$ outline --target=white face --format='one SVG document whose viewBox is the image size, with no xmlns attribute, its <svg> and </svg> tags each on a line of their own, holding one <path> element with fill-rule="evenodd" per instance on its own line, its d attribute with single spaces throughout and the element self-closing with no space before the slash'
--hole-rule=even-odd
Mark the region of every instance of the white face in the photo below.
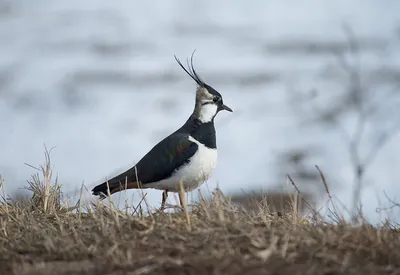
<svg viewBox="0 0 400 275">
<path fill-rule="evenodd" d="M 207 91 L 207 89 L 203 88 L 199 88 L 197 91 L 196 96 L 196 100 L 197 104 L 196 108 L 198 108 L 198 117 L 201 122 L 205 123 L 210 122 L 214 118 L 218 111 L 218 104 L 213 101 L 214 97 L 214 96 Z"/>
<path fill-rule="evenodd" d="M 199 114 L 199 120 L 204 123 L 212 121 L 212 120 L 215 116 L 217 113 L 218 106 L 214 103 L 208 103 L 206 104 L 201 106 Z"/>
</svg>

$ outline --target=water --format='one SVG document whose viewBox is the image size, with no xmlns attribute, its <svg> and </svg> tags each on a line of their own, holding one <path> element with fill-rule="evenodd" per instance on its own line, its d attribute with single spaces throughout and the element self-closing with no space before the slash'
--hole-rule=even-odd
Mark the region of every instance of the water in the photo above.
<svg viewBox="0 0 400 275">
<path fill-rule="evenodd" d="M 213 177 L 202 189 L 214 189 L 217 185 L 225 192 L 258 188 L 268 189 L 279 185 L 286 189 L 283 176 L 277 175 L 277 157 L 279 153 L 308 144 L 318 144 L 324 148 L 324 154 L 310 159 L 309 166 L 317 164 L 326 172 L 334 196 L 350 207 L 352 176 L 347 149 L 333 129 L 299 127 L 299 117 L 289 102 L 288 90 L 291 86 L 300 91 L 320 89 L 333 96 L 321 103 L 321 108 L 337 95 L 338 77 L 334 52 L 341 53 L 348 47 L 342 25 L 346 22 L 361 41 L 362 69 L 367 78 L 380 80 L 389 74 L 378 75 L 377 70 L 383 66 L 395 75 L 392 79 L 384 81 L 396 84 L 396 75 L 400 69 L 399 39 L 400 35 L 400 2 L 392 0 L 383 5 L 378 1 L 254 1 L 250 3 L 225 1 L 159 1 L 150 3 L 124 0 L 114 2 L 97 0 L 83 1 L 42 0 L 38 1 L 3 1 L 0 10 L 0 169 L 10 193 L 20 188 L 34 171 L 23 163 L 38 164 L 43 160 L 43 144 L 56 147 L 52 153 L 53 167 L 66 191 L 75 192 L 83 182 L 90 188 L 104 179 L 128 168 L 141 158 L 153 145 L 184 122 L 192 111 L 195 85 L 175 63 L 174 53 L 183 61 L 196 48 L 195 65 L 200 75 L 223 95 L 225 103 L 234 109 L 234 113 L 221 113 L 216 120 L 219 155 L 218 167 Z M 375 208 L 385 202 L 383 190 L 393 195 L 400 193 L 397 185 L 400 141 L 398 133 L 380 153 L 367 174 L 367 186 L 363 193 L 364 212 L 371 221 L 380 221 Z M 148 191 L 149 203 L 158 204 L 161 197 L 160 191 Z"/>
</svg>

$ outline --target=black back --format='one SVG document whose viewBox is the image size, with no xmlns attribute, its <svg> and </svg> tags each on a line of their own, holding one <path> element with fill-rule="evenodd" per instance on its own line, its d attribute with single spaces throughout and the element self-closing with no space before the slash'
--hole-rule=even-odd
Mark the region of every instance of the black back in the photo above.
<svg viewBox="0 0 400 275">
<path fill-rule="evenodd" d="M 202 123 L 192 115 L 182 127 L 161 141 L 156 145 L 132 168 L 108 181 L 109 186 L 113 186 L 116 184 L 125 184 L 125 182 L 136 182 L 137 177 L 142 184 L 156 182 L 169 177 L 180 167 L 188 163 L 190 158 L 196 153 L 199 145 L 189 140 L 190 135 L 199 142 L 209 148 L 216 149 L 216 135 L 213 121 L 206 123 Z"/>
</svg>

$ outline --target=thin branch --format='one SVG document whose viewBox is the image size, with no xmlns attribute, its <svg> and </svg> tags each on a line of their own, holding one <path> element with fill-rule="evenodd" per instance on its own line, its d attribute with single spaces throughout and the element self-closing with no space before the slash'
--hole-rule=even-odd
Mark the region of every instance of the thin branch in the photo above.
<svg viewBox="0 0 400 275">
<path fill-rule="evenodd" d="M 389 133 L 387 132 L 382 133 L 368 155 L 365 159 L 364 164 L 365 167 L 370 165 L 376 158 L 378 154 L 383 148 L 398 131 L 399 133 L 400 127 L 400 119 L 398 119 L 398 120 L 392 128 Z"/>
<path fill-rule="evenodd" d="M 396 202 L 395 199 L 390 198 L 384 190 L 385 199 L 386 198 L 391 204 L 391 206 L 382 208 L 376 208 L 376 212 L 379 213 L 382 211 L 392 210 L 393 209 L 397 207 L 399 207 L 400 209 L 400 203 Z"/>
</svg>

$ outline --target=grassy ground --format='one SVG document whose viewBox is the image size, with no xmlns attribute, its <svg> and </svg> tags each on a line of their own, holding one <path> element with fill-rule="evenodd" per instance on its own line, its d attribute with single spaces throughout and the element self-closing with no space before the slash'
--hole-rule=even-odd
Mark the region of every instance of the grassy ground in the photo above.
<svg viewBox="0 0 400 275">
<path fill-rule="evenodd" d="M 35 194 L 30 201 L 0 203 L 0 274 L 190 274 L 400 274 L 400 230 L 389 225 L 379 228 L 364 224 L 356 226 L 342 222 L 328 224 L 319 218 L 314 220 L 301 217 L 294 210 L 282 215 L 276 215 L 268 211 L 268 206 L 261 202 L 258 210 L 249 212 L 231 204 L 220 192 L 215 192 L 213 199 L 201 201 L 197 204 L 172 213 L 153 212 L 147 215 L 129 213 L 101 203 L 87 206 L 84 212 L 71 211 L 63 208 L 59 202 L 60 190 L 50 179 L 49 166 L 43 166 L 43 180 L 36 175 L 29 186 Z"/>
</svg>

